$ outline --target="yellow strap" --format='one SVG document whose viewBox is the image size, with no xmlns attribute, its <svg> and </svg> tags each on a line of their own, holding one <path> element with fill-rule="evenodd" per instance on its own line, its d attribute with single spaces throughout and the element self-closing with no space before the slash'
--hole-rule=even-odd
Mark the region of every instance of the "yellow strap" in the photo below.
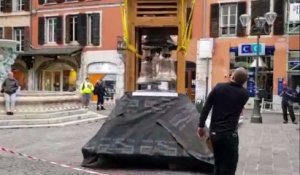
<svg viewBox="0 0 300 175">
<path fill-rule="evenodd" d="M 139 54 L 134 46 L 130 44 L 127 44 L 127 49 L 132 52 L 135 53 L 136 57 L 138 58 L 142 58 L 142 55 Z"/>
<path fill-rule="evenodd" d="M 186 48 L 188 48 L 190 43 L 191 36 L 193 25 L 192 21 L 193 17 L 194 8 L 195 4 L 195 0 L 193 0 L 192 3 L 191 13 L 190 13 L 188 21 L 187 32 L 185 37 L 185 41 L 186 41 L 184 44 Z"/>
<path fill-rule="evenodd" d="M 188 19 L 187 24 L 181 29 L 185 29 L 184 31 L 184 35 L 182 37 L 182 44 L 181 42 L 178 48 L 178 51 L 182 51 L 186 53 L 190 42 L 191 34 L 193 25 L 192 24 L 193 15 L 195 3 L 195 0 L 192 0 L 192 5 L 191 12 Z"/>
<path fill-rule="evenodd" d="M 141 58 L 142 58 L 142 54 L 141 56 L 137 51 L 137 50 L 134 45 L 133 45 L 130 43 L 129 42 L 128 24 L 127 21 L 128 23 L 128 0 L 124 0 L 124 7 L 121 7 L 121 16 L 123 31 L 123 39 L 125 43 L 126 49 L 130 51 L 131 52 L 135 53 L 136 57 Z"/>
<path fill-rule="evenodd" d="M 126 43 L 128 40 L 128 30 L 127 25 L 128 15 L 128 11 L 127 0 L 125 0 L 124 3 L 124 7 L 121 6 L 121 16 L 123 31 L 123 38 Z"/>
</svg>

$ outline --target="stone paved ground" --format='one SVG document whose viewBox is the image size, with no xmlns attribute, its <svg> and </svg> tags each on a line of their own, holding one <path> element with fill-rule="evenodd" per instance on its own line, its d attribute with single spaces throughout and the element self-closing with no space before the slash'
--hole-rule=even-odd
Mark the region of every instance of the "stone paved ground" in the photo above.
<svg viewBox="0 0 300 175">
<path fill-rule="evenodd" d="M 262 114 L 263 118 L 263 124 L 253 124 L 249 122 L 250 118 L 250 114 L 248 110 L 247 114 L 247 118 L 244 123 L 241 127 L 239 131 L 240 139 L 240 158 L 238 166 L 237 175 L 299 175 L 299 125 L 291 124 L 292 123 L 286 124 L 281 123 L 283 120 L 281 114 Z"/>
<path fill-rule="evenodd" d="M 86 173 L 77 171 L 70 169 L 51 164 L 47 162 L 37 161 L 19 157 L 8 153 L 1 153 L 0 156 L 0 174 L 3 175 L 55 175 L 53 174 L 65 175 L 69 174 L 76 175 L 88 175 L 91 173 Z"/>
<path fill-rule="evenodd" d="M 273 114 L 263 114 L 263 124 L 253 124 L 249 123 L 250 116 L 250 112 L 246 110 L 245 114 L 246 118 L 245 123 L 240 126 L 240 160 L 238 166 L 237 175 L 299 175 L 299 130 L 299 126 L 292 124 L 282 124 L 281 115 Z M 79 167 L 82 160 L 81 148 L 99 129 L 103 122 L 99 122 L 59 128 L 16 129 L 0 130 L 0 145 L 7 148 L 51 161 L 62 163 L 76 167 Z M 67 168 L 63 168 L 49 164 L 45 162 L 39 162 L 20 157 L 16 155 L 11 155 L 0 151 L 0 175 L 45 174 L 87 174 L 82 172 L 75 172 Z M 98 171 L 114 175 L 120 174 L 137 175 L 196 175 L 201 173 L 172 171 L 155 169 L 147 170 L 137 168 L 135 169 L 120 169 L 98 170 Z M 105 111 L 101 111 L 102 114 L 108 114 L 109 110 Z"/>
</svg>

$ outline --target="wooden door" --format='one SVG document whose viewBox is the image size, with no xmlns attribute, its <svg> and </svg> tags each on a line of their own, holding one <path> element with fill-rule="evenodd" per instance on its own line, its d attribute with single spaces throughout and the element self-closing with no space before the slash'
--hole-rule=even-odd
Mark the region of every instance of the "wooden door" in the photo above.
<svg viewBox="0 0 300 175">
<path fill-rule="evenodd" d="M 47 70 L 43 71 L 43 79 L 42 86 L 43 91 L 62 91 L 62 71 L 60 70 L 52 71 L 54 70 Z"/>
<path fill-rule="evenodd" d="M 42 90 L 45 91 L 52 91 L 52 86 L 53 82 L 52 77 L 52 72 L 50 71 L 44 71 L 43 74 L 43 79 L 42 86 L 43 84 L 42 88 L 43 86 Z"/>
<path fill-rule="evenodd" d="M 15 79 L 17 80 L 19 85 L 21 88 L 21 90 L 27 89 L 27 85 L 26 74 L 20 70 L 18 69 L 14 69 L 16 70 L 12 70 L 12 71 L 14 74 Z"/>
</svg>

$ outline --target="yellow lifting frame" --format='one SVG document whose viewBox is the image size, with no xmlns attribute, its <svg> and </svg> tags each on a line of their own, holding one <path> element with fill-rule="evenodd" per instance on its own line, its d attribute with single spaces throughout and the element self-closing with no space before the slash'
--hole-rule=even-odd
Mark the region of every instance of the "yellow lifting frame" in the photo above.
<svg viewBox="0 0 300 175">
<path fill-rule="evenodd" d="M 178 18 L 177 16 L 179 22 L 178 27 L 177 56 L 178 63 L 177 69 L 177 73 L 178 77 L 177 82 L 177 93 L 185 93 L 185 59 L 191 37 L 192 28 L 193 14 L 195 4 L 195 0 L 191 0 L 187 2 L 186 0 L 178 0 L 178 4 L 180 8 L 178 12 Z M 133 9 L 128 9 L 133 7 L 132 0 L 124 0 L 124 4 L 121 7 L 121 16 L 123 31 L 123 40 L 124 40 L 127 52 L 126 61 L 125 66 L 126 64 L 125 74 L 126 72 L 125 83 L 125 90 L 129 92 L 135 90 L 136 86 L 135 82 L 138 75 L 136 70 L 138 67 L 136 60 L 131 59 L 134 54 L 136 58 L 142 58 L 142 54 L 141 56 L 136 48 L 136 44 L 132 38 L 133 37 L 132 19 L 129 19 L 129 15 Z M 188 17 L 187 21 L 185 20 L 186 10 L 189 4 L 191 8 L 191 12 Z M 134 18 L 131 15 L 130 18 Z M 131 24 L 127 23 L 131 22 Z"/>
</svg>

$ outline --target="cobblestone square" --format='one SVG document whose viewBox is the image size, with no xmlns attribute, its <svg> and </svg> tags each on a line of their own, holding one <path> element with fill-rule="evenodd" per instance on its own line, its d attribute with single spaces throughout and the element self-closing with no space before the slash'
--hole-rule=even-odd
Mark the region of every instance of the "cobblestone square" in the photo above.
<svg viewBox="0 0 300 175">
<path fill-rule="evenodd" d="M 58 163 L 80 168 L 80 164 L 82 160 L 81 148 L 99 129 L 103 123 L 103 121 L 91 123 L 57 128 L 16 129 L 6 129 L 0 130 L 0 146 L 22 153 L 49 161 L 50 162 L 44 162 L 37 160 L 33 160 L 14 154 L 2 151 L 0 153 L 0 174 L 6 175 L 45 174 L 88 174 L 90 173 L 74 170 L 49 163 L 52 161 Z M 253 124 L 249 122 L 250 120 L 251 111 L 246 111 L 244 121 L 239 130 L 240 140 L 240 156 L 236 175 L 299 175 L 299 130 L 299 126 L 291 123 L 283 124 L 282 119 L 280 114 L 263 114 L 263 124 Z M 156 175 L 172 174 L 179 175 L 199 175 L 202 173 L 183 171 L 175 171 L 156 169 L 140 169 L 137 164 L 137 167 L 132 169 L 92 169 L 91 171 L 105 174 Z M 102 113 L 107 115 L 110 111 L 103 111 Z"/>
</svg>

